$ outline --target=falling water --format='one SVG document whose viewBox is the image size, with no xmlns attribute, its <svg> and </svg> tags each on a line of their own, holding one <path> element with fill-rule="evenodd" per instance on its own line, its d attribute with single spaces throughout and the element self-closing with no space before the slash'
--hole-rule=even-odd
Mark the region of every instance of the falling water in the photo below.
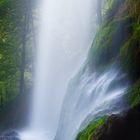
<svg viewBox="0 0 140 140">
<path fill-rule="evenodd" d="M 35 80 L 33 94 L 33 101 L 31 107 L 31 113 L 29 117 L 29 125 L 25 130 L 20 133 L 21 137 L 21 140 L 74 140 L 79 131 L 83 129 L 93 120 L 99 117 L 122 111 L 124 102 L 123 97 L 127 86 L 124 82 L 125 76 L 116 64 L 113 64 L 105 70 L 99 73 L 96 67 L 93 72 L 87 64 L 79 71 L 80 67 L 87 55 L 88 49 L 91 45 L 95 33 L 96 23 L 96 0 L 43 0 L 41 5 L 40 20 L 40 26 L 38 38 L 35 76 Z M 70 81 L 71 77 L 78 72 L 78 74 Z"/>
<path fill-rule="evenodd" d="M 95 33 L 96 23 L 96 13 L 95 15 L 96 7 L 95 0 L 42 0 L 40 8 L 40 26 L 38 38 L 37 49 L 36 65 L 35 70 L 35 80 L 33 94 L 33 101 L 31 107 L 31 113 L 29 117 L 29 124 L 25 131 L 21 131 L 21 140 L 52 140 L 56 133 L 59 122 L 61 112 L 61 108 L 66 91 L 67 86 L 69 81 L 73 74 L 77 71 L 87 55 L 88 49 L 91 45 Z"/>
<path fill-rule="evenodd" d="M 79 132 L 87 126 L 90 122 L 99 118 L 100 117 L 106 116 L 111 114 L 115 114 L 119 113 L 124 109 L 125 105 L 124 99 L 123 97 L 127 88 L 127 84 L 128 83 L 124 82 L 126 76 L 120 72 L 122 71 L 118 69 L 116 65 L 112 64 L 106 71 L 105 69 L 102 73 L 96 72 L 98 71 L 91 72 L 89 67 L 82 69 L 79 73 L 75 78 L 71 80 L 67 93 L 64 100 L 59 123 L 58 130 L 56 135 L 55 140 L 74 140 Z"/>
</svg>

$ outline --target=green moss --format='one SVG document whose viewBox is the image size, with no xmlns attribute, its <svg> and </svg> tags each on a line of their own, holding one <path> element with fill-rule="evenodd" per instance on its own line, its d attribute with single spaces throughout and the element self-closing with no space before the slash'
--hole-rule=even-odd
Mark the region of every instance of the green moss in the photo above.
<svg viewBox="0 0 140 140">
<path fill-rule="evenodd" d="M 129 102 L 131 106 L 132 107 L 136 106 L 139 102 L 140 104 L 140 60 L 139 62 L 140 58 L 140 13 L 139 8 L 140 4 L 140 0 L 127 0 L 128 13 L 128 17 L 129 16 L 133 19 L 131 24 L 132 28 L 132 31 L 128 34 L 130 34 L 128 39 L 126 40 L 124 44 L 121 48 L 120 53 L 120 61 L 125 72 L 127 72 L 129 77 L 130 78 L 132 82 L 132 86 L 129 88 L 127 96 Z"/>
<path fill-rule="evenodd" d="M 116 0 L 106 0 L 103 6 L 102 11 L 102 15 L 104 16 L 108 15 L 108 13 L 112 11 L 113 7 L 114 4 Z"/>
<path fill-rule="evenodd" d="M 140 5 L 140 0 L 127 0 L 128 8 L 129 15 L 130 15 L 135 18 L 135 20 L 140 22 L 140 7 L 139 9 Z"/>
<path fill-rule="evenodd" d="M 132 80 L 136 81 L 136 79 L 137 81 L 140 75 L 140 60 L 139 62 L 140 58 L 140 25 L 139 23 L 135 23 L 133 26 L 133 32 L 129 39 L 126 41 L 124 45 L 121 49 L 120 54 L 121 58 L 122 66 L 123 67 L 125 71 L 127 71 Z"/>
<path fill-rule="evenodd" d="M 111 49 L 110 48 L 112 41 L 113 35 L 115 31 L 114 29 L 115 25 L 115 23 L 113 22 L 111 23 L 107 23 L 101 27 L 96 36 L 92 45 L 89 56 L 89 61 L 92 66 L 92 62 L 96 65 L 100 64 L 101 61 L 104 60 L 104 62 L 102 62 L 102 64 L 105 63 L 105 59 L 106 60 L 110 57 L 111 53 Z M 100 60 L 102 59 L 100 58 L 106 58 L 104 59 Z"/>
<path fill-rule="evenodd" d="M 95 67 L 100 69 L 101 68 L 105 67 L 117 59 L 120 51 L 120 49 L 123 45 L 127 38 L 128 38 L 129 34 L 127 34 L 128 30 L 130 30 L 131 26 L 128 25 L 131 23 L 131 17 L 127 16 L 124 17 L 119 19 L 115 19 L 112 21 L 104 23 L 100 28 L 93 42 L 90 52 L 88 60 L 89 60 L 88 62 L 91 67 Z"/>
<path fill-rule="evenodd" d="M 106 117 L 102 118 L 101 118 L 91 123 L 86 129 L 79 133 L 79 134 L 76 139 L 77 140 L 91 140 L 91 139 L 95 133 L 97 129 L 98 128 L 104 124 L 106 119 Z"/>
<path fill-rule="evenodd" d="M 127 96 L 129 103 L 131 106 L 132 107 L 134 107 L 140 103 L 140 78 L 136 83 L 129 88 Z"/>
</svg>

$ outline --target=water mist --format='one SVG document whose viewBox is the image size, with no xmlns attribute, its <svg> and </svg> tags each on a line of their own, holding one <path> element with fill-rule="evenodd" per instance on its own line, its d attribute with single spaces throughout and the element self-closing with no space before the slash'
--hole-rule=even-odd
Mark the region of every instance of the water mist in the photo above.
<svg viewBox="0 0 140 140">
<path fill-rule="evenodd" d="M 35 71 L 35 80 L 33 94 L 33 99 L 31 107 L 31 113 L 29 117 L 29 124 L 27 128 L 21 133 L 21 140 L 42 140 L 46 139 L 50 140 L 55 137 L 59 122 L 59 118 L 61 113 L 61 109 L 66 91 L 68 83 L 73 74 L 77 71 L 82 63 L 86 57 L 88 49 L 91 45 L 95 33 L 96 23 L 96 14 L 94 14 L 96 7 L 95 1 L 91 0 L 55 0 L 41 0 L 40 20 L 39 24 L 40 24 L 37 47 L 37 53 Z"/>
<path fill-rule="evenodd" d="M 102 72 L 99 72 L 96 68 L 92 72 L 86 61 L 82 67 L 82 65 L 88 54 L 87 55 L 88 50 L 92 43 L 96 28 L 97 15 L 96 13 L 97 7 L 96 0 L 43 0 L 41 5 L 40 20 L 40 26 L 38 38 L 36 63 L 35 72 L 35 79 L 31 109 L 28 126 L 25 130 L 21 132 L 21 140 L 75 140 L 78 133 L 88 125 L 91 121 L 103 116 L 122 111 L 124 102 L 123 98 L 127 85 L 123 84 L 125 77 L 115 62 Z"/>
</svg>

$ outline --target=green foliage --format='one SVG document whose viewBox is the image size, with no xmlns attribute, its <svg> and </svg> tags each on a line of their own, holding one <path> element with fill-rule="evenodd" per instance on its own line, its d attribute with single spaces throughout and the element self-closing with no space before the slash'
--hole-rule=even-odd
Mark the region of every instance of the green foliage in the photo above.
<svg viewBox="0 0 140 140">
<path fill-rule="evenodd" d="M 0 2 L 0 107 L 4 105 L 13 98 L 17 94 L 18 90 L 17 82 L 18 74 L 17 76 L 18 70 L 18 60 L 20 59 L 17 59 L 18 55 L 17 49 L 19 44 L 18 40 L 20 39 L 18 37 L 17 26 L 13 20 L 14 16 L 14 9 L 12 9 L 11 4 L 12 1 L 8 0 L 3 0 L 1 1 Z"/>
<path fill-rule="evenodd" d="M 19 89 L 16 87 L 18 87 L 17 83 L 15 79 L 8 79 L 8 80 L 4 82 L 0 82 L 0 107 L 3 107 L 10 101 L 14 99 L 17 95 Z M 2 108 L 0 108 L 1 111 Z"/>
<path fill-rule="evenodd" d="M 10 101 L 14 99 L 19 93 L 20 72 L 21 63 L 22 51 L 22 44 L 24 28 L 25 24 L 25 18 L 26 6 L 27 1 L 25 0 L 0 0 L 0 107 L 1 107 L 5 105 Z M 28 32 L 28 37 L 26 41 L 28 42 L 28 49 L 29 50 L 27 56 L 26 61 L 30 61 L 26 64 L 26 68 L 25 73 L 29 73 L 25 75 L 25 80 L 29 81 L 25 84 L 28 86 L 31 81 L 31 68 L 28 68 L 32 66 L 31 62 L 32 58 L 31 50 L 30 52 L 32 46 L 30 45 L 29 44 L 31 44 L 29 40 L 31 36 Z"/>
<path fill-rule="evenodd" d="M 92 138 L 98 128 L 104 124 L 106 120 L 106 117 L 105 117 L 98 119 L 90 124 L 86 129 L 79 133 L 79 134 L 76 139 L 77 140 L 92 140 Z"/>
</svg>

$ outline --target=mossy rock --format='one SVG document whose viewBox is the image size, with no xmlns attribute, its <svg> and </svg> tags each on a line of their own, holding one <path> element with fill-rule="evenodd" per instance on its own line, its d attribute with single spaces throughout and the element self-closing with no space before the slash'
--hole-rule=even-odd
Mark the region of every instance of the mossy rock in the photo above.
<svg viewBox="0 0 140 140">
<path fill-rule="evenodd" d="M 98 119 L 90 124 L 91 125 L 87 125 L 89 126 L 81 132 L 79 134 L 76 139 L 77 140 L 91 140 L 94 134 L 98 128 L 102 126 L 105 122 L 106 121 L 106 117 L 104 117 L 99 119 Z"/>
<path fill-rule="evenodd" d="M 138 79 L 140 76 L 140 24 L 138 23 L 137 23 L 133 25 L 134 31 L 130 38 L 128 39 L 122 48 L 120 54 L 121 58 L 122 66 L 125 70 L 126 71 L 127 71 L 131 79 L 134 81 L 138 80 Z"/>
<path fill-rule="evenodd" d="M 140 102 L 140 78 L 135 84 L 131 86 L 128 90 L 127 98 L 129 103 L 131 106 L 132 107 L 133 107 L 137 106 Z"/>
<path fill-rule="evenodd" d="M 132 21 L 131 22 L 131 17 L 127 17 L 129 16 L 123 18 L 115 20 L 115 18 L 113 21 L 104 23 L 100 28 L 93 42 L 93 44 L 90 51 L 88 60 L 88 64 L 92 67 L 100 68 L 106 66 L 117 59 L 119 55 L 120 49 L 123 45 L 129 36 L 129 32 L 130 32 L 132 27 L 130 26 Z"/>
<path fill-rule="evenodd" d="M 128 9 L 128 14 L 133 17 L 135 18 L 135 20 L 140 22 L 140 0 L 125 0 L 127 1 Z"/>
<path fill-rule="evenodd" d="M 105 17 L 105 21 L 111 21 L 115 18 L 113 17 L 117 17 L 116 16 L 119 12 L 122 6 L 122 4 L 123 6 L 126 0 L 109 0 L 109 3 L 107 0 L 106 3 L 107 3 L 109 7 L 106 13 Z M 123 16 L 125 15 L 123 14 L 122 14 Z"/>
</svg>

